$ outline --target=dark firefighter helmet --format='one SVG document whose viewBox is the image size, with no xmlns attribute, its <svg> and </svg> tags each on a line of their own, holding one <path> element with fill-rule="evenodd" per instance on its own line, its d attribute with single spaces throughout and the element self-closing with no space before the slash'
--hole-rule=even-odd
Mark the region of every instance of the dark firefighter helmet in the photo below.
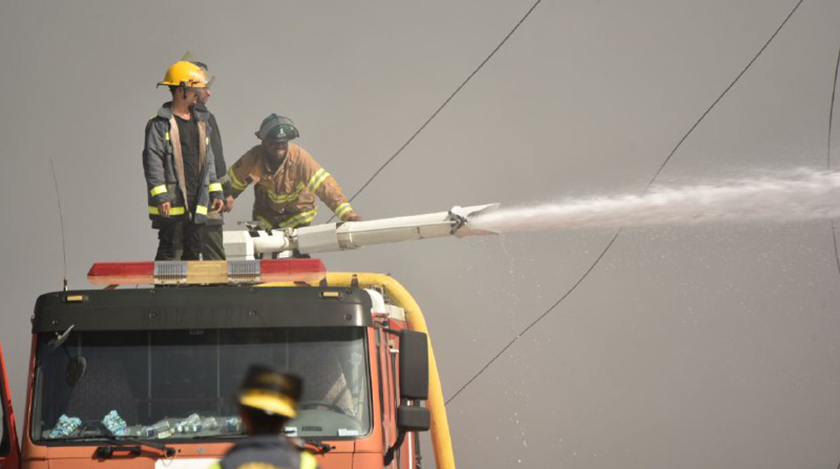
<svg viewBox="0 0 840 469">
<path fill-rule="evenodd" d="M 263 120 L 259 130 L 254 134 L 261 140 L 266 140 L 280 142 L 284 142 L 292 140 L 299 137 L 299 132 L 291 119 L 273 113 Z"/>
<path fill-rule="evenodd" d="M 281 373 L 269 367 L 260 365 L 251 365 L 239 389 L 238 400 L 241 405 L 259 410 L 269 414 L 293 418 L 297 415 L 297 404 L 302 392 L 302 381 L 298 376 Z"/>
</svg>

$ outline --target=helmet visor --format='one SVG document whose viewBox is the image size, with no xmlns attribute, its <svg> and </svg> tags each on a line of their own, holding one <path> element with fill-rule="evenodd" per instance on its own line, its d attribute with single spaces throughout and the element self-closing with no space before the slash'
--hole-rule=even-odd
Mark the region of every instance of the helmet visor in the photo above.
<svg viewBox="0 0 840 469">
<path fill-rule="evenodd" d="M 210 88 L 215 80 L 215 76 L 209 75 L 209 69 L 206 63 L 200 61 L 192 52 L 187 51 L 183 55 L 179 61 L 187 62 L 191 63 L 197 66 L 203 71 L 205 75 L 206 81 L 204 88 Z"/>
</svg>

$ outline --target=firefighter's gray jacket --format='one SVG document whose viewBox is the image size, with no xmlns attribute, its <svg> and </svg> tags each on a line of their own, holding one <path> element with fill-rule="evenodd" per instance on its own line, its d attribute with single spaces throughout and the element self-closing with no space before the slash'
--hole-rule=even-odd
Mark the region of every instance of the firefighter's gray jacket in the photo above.
<svg viewBox="0 0 840 469">
<path fill-rule="evenodd" d="M 210 469 L 270 468 L 283 469 L 318 469 L 318 464 L 313 455 L 305 451 L 301 451 L 290 443 L 286 437 L 277 435 L 260 435 L 249 437 L 237 443 L 232 447 L 218 464 L 210 467 Z"/>
<path fill-rule="evenodd" d="M 208 122 L 209 113 L 198 107 L 193 109 L 193 115 L 196 119 L 199 133 L 199 158 L 201 170 L 201 187 L 196 204 L 195 213 L 190 213 L 187 201 L 183 159 L 177 124 L 170 108 L 171 103 L 165 103 L 156 115 L 148 121 L 145 132 L 145 144 L 143 154 L 143 163 L 147 188 L 149 217 L 154 221 L 166 220 L 158 212 L 158 205 L 167 201 L 171 203 L 170 219 L 190 219 L 197 224 L 205 224 L 211 199 L 223 199 L 222 186 L 217 180 L 213 153 L 209 137 L 212 131 Z"/>
</svg>

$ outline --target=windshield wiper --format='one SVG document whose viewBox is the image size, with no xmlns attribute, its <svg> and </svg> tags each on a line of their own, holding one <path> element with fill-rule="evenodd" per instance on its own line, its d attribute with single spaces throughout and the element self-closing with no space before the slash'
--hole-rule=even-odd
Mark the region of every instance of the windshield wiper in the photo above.
<svg viewBox="0 0 840 469">
<path fill-rule="evenodd" d="M 139 456 L 142 452 L 143 447 L 150 448 L 161 452 L 167 457 L 172 457 L 177 453 L 176 449 L 161 443 L 152 441 L 129 438 L 116 438 L 104 435 L 80 435 L 61 438 L 50 439 L 47 441 L 56 442 L 103 442 L 109 444 L 97 447 L 95 455 L 101 459 L 112 458 L 117 447 L 123 451 L 128 451 L 130 456 Z"/>
<path fill-rule="evenodd" d="M 152 441 L 127 438 L 101 438 L 110 445 L 97 447 L 95 454 L 98 459 L 108 459 L 113 457 L 115 451 L 128 451 L 130 456 L 135 457 L 141 455 L 143 447 L 155 449 L 159 451 L 167 457 L 172 457 L 177 453 L 176 449 L 165 444 Z"/>
</svg>

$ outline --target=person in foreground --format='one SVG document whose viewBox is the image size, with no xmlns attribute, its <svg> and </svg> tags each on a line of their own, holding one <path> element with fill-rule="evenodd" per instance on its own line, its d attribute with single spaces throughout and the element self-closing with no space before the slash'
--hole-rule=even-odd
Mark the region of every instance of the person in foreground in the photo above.
<svg viewBox="0 0 840 469">
<path fill-rule="evenodd" d="M 249 436 L 233 446 L 217 464 L 213 465 L 210 469 L 318 469 L 317 461 L 312 454 L 295 446 L 285 435 L 286 422 L 297 415 L 297 404 L 302 392 L 302 383 L 300 377 L 282 373 L 265 366 L 253 365 L 249 369 L 240 387 L 238 398 L 242 422 Z"/>
</svg>

